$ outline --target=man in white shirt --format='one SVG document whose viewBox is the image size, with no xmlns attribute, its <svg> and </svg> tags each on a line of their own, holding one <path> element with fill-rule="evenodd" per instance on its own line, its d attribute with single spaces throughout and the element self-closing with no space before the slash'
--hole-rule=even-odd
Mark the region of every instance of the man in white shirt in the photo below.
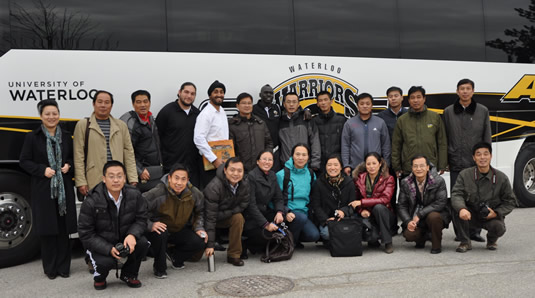
<svg viewBox="0 0 535 298">
<path fill-rule="evenodd" d="M 228 120 L 225 111 L 222 107 L 226 90 L 225 85 L 216 80 L 212 83 L 208 89 L 209 103 L 201 112 L 197 117 L 194 132 L 194 142 L 200 153 L 202 155 L 217 168 L 224 162 L 213 153 L 208 142 L 212 141 L 225 140 L 229 140 L 229 135 Z M 201 178 L 203 187 L 207 185 L 215 176 L 215 170 L 205 171 L 201 174 Z"/>
</svg>

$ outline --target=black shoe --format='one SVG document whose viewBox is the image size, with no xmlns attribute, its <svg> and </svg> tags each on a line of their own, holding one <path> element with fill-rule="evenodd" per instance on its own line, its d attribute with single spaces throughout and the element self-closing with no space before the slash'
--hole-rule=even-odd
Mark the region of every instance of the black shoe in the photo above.
<svg viewBox="0 0 535 298">
<path fill-rule="evenodd" d="M 455 242 L 460 242 L 461 240 L 456 236 L 454 239 Z"/>
<path fill-rule="evenodd" d="M 482 236 L 478 234 L 473 234 L 475 235 L 471 235 L 470 238 L 472 240 L 478 242 L 484 242 L 486 241 Z"/>
<path fill-rule="evenodd" d="M 431 249 L 430 253 L 433 254 L 437 254 L 441 253 L 441 248 L 437 248 L 435 249 Z"/>
<path fill-rule="evenodd" d="M 174 261 L 172 263 L 172 268 L 176 270 L 180 270 L 185 268 L 185 266 L 183 262 L 179 263 Z"/>
<path fill-rule="evenodd" d="M 68 273 L 59 273 L 59 277 L 60 276 L 63 278 L 69 278 L 70 276 L 70 274 Z"/>
<path fill-rule="evenodd" d="M 154 270 L 154 274 L 155 278 L 159 279 L 163 279 L 167 278 L 167 272 L 165 271 L 158 271 Z"/>
<path fill-rule="evenodd" d="M 375 248 L 380 247 L 380 245 L 379 241 L 375 240 L 377 241 L 368 242 L 368 247 Z"/>
<path fill-rule="evenodd" d="M 47 273 L 46 275 L 50 280 L 54 280 L 57 276 L 57 274 L 53 273 Z"/>
<path fill-rule="evenodd" d="M 295 249 L 304 249 L 304 245 L 300 242 L 299 242 L 295 244 Z"/>
<path fill-rule="evenodd" d="M 426 248 L 425 247 L 425 242 L 417 242 L 415 246 L 415 248 L 420 249 Z"/>
<path fill-rule="evenodd" d="M 243 260 L 242 260 L 239 258 L 235 258 L 227 257 L 227 262 L 235 266 L 243 266 L 244 264 Z"/>
<path fill-rule="evenodd" d="M 95 290 L 102 290 L 106 289 L 107 285 L 107 284 L 106 280 L 100 282 L 94 281 L 94 286 Z"/>
<path fill-rule="evenodd" d="M 220 244 L 218 243 L 220 242 L 215 242 L 214 250 L 217 251 L 226 251 L 226 248 Z"/>
<path fill-rule="evenodd" d="M 120 279 L 121 280 L 125 282 L 128 286 L 128 287 L 133 288 L 138 288 L 142 286 L 142 284 L 137 278 L 133 277 L 131 277 L 121 276 Z"/>
<path fill-rule="evenodd" d="M 247 251 L 243 251 L 241 255 L 240 254 L 240 259 L 244 260 L 248 259 L 248 255 Z"/>
</svg>

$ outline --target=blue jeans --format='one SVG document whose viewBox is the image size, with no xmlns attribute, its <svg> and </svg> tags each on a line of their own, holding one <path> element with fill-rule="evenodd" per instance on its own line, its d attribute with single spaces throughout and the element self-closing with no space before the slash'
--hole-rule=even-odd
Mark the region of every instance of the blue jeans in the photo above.
<svg viewBox="0 0 535 298">
<path fill-rule="evenodd" d="M 314 242 L 318 240 L 320 236 L 319 233 L 318 228 L 308 219 L 308 215 L 298 211 L 294 211 L 295 217 L 293 221 L 288 224 L 289 228 L 293 235 L 295 243 L 301 242 Z"/>
<path fill-rule="evenodd" d="M 319 228 L 319 231 L 321 239 L 324 240 L 329 240 L 329 232 L 328 225 L 322 226 L 320 224 Z"/>
</svg>

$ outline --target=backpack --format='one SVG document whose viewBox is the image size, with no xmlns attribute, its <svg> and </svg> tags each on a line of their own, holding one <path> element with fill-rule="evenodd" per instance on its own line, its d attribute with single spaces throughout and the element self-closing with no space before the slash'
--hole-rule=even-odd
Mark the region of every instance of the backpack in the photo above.
<svg viewBox="0 0 535 298">
<path fill-rule="evenodd" d="M 266 247 L 265 254 L 261 257 L 260 261 L 267 263 L 288 260 L 292 257 L 294 250 L 294 244 L 293 235 L 287 227 L 283 221 L 277 231 L 269 233 L 269 235 L 265 235 L 267 231 L 264 228 L 262 233 L 263 237 L 268 240 Z"/>
</svg>

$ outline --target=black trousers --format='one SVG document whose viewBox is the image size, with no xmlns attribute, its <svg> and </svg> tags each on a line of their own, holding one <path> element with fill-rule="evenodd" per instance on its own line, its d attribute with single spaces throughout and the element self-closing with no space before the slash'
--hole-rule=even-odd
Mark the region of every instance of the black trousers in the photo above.
<svg viewBox="0 0 535 298">
<path fill-rule="evenodd" d="M 147 252 L 150 244 L 144 236 L 138 239 L 133 253 L 129 255 L 121 270 L 121 276 L 132 277 L 137 278 L 140 266 L 143 258 Z M 98 282 L 106 280 L 110 270 L 117 268 L 118 260 L 111 256 L 110 254 L 104 255 L 86 250 L 95 271 L 94 276 L 94 280 Z"/>
<path fill-rule="evenodd" d="M 202 170 L 201 168 L 201 174 L 200 172 L 201 180 L 202 190 L 207 186 L 212 179 L 216 177 L 216 170 L 204 171 L 204 167 Z"/>
<path fill-rule="evenodd" d="M 58 234 L 56 235 L 46 235 L 40 236 L 41 244 L 41 256 L 44 273 L 49 275 L 66 274 L 70 274 L 71 256 L 71 248 L 68 234 L 66 228 L 66 220 L 65 216 L 60 216 L 57 213 L 56 220 L 57 218 Z"/>
<path fill-rule="evenodd" d="M 456 235 L 459 240 L 463 243 L 470 243 L 470 232 L 472 228 L 482 228 L 488 231 L 487 236 L 487 241 L 492 243 L 496 242 L 499 237 L 503 236 L 506 230 L 504 219 L 497 217 L 490 220 L 483 219 L 479 219 L 476 212 L 468 208 L 471 214 L 471 218 L 469 221 L 460 219 L 458 212 L 454 212 L 453 221 L 455 227 L 456 225 Z"/>
<path fill-rule="evenodd" d="M 247 238 L 244 242 L 243 250 L 245 253 L 246 249 L 247 249 L 254 253 L 259 252 L 264 252 L 267 244 L 268 240 L 264 238 L 263 233 L 266 233 L 267 237 L 273 233 L 266 230 L 262 227 L 252 229 L 243 231 L 243 235 Z"/>
<path fill-rule="evenodd" d="M 373 207 L 371 213 L 370 220 L 373 226 L 372 232 L 372 236 L 369 242 L 377 241 L 380 238 L 383 244 L 392 243 L 392 236 L 395 226 L 397 231 L 397 225 L 396 218 L 393 212 L 384 205 L 378 204 Z"/>
<path fill-rule="evenodd" d="M 458 171 L 450 171 L 450 194 L 455 184 L 457 179 L 460 172 Z M 469 228 L 471 229 L 470 230 L 469 233 L 470 237 L 480 235 L 481 231 L 481 228 L 477 228 L 473 226 Z M 454 226 L 454 231 L 457 236 L 457 228 L 455 224 Z M 451 208 L 452 212 L 453 214 L 453 208 Z"/>
<path fill-rule="evenodd" d="M 181 264 L 197 253 L 205 248 L 204 240 L 197 235 L 194 231 L 187 227 L 185 227 L 180 231 L 175 233 L 171 233 L 166 230 L 166 231 L 160 234 L 153 232 L 148 233 L 147 237 L 151 244 L 154 255 L 154 262 L 153 266 L 155 270 L 161 272 L 167 270 L 166 257 L 166 252 L 168 244 L 170 243 L 175 245 L 173 256 L 176 264 Z"/>
</svg>

